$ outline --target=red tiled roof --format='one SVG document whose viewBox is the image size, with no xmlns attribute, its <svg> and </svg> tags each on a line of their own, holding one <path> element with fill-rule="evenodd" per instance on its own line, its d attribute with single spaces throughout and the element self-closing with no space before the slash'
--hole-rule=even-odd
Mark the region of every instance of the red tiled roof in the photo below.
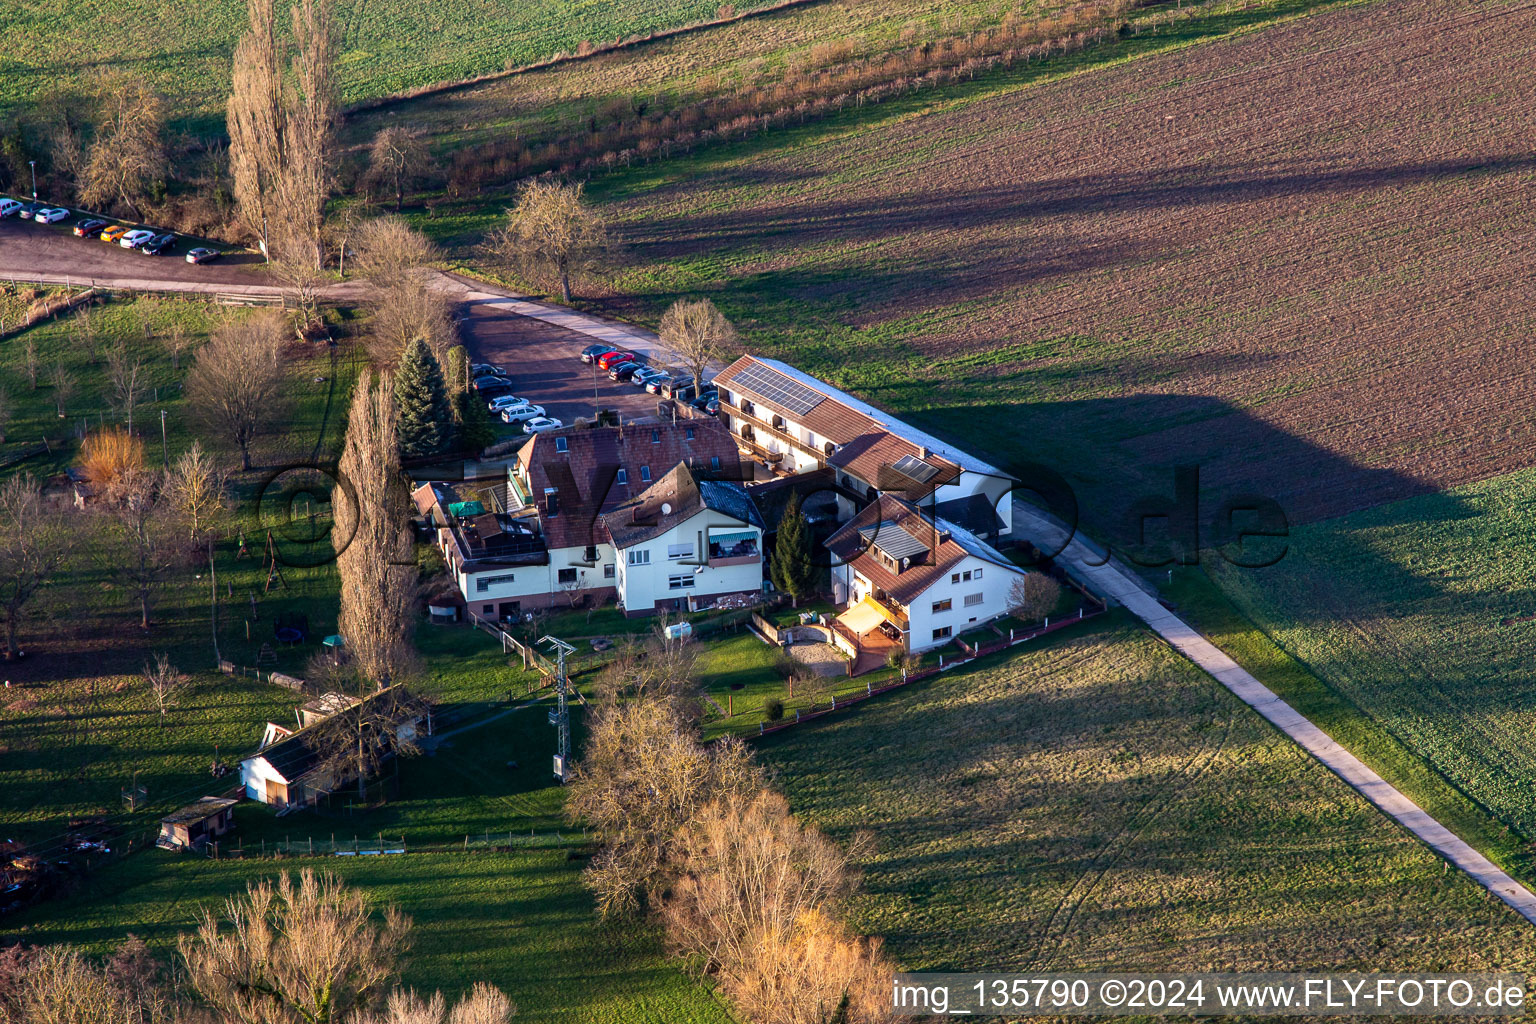
<svg viewBox="0 0 1536 1024">
<path fill-rule="evenodd" d="M 713 419 L 689 420 L 587 428 L 577 427 L 539 433 L 518 454 L 519 475 L 527 482 L 531 501 L 538 507 L 546 542 L 551 549 L 599 544 L 604 538 L 598 527 L 599 516 L 642 493 L 649 485 L 641 471 L 648 467 L 651 482 L 657 481 L 684 462 L 709 471 L 712 458 L 718 458 L 723 476 L 740 475 L 740 456 L 733 438 Z M 550 516 L 546 489 L 555 489 L 556 513 Z M 556 440 L 564 437 L 568 451 L 558 452 Z M 626 483 L 617 483 L 618 469 L 625 470 Z"/>
<path fill-rule="evenodd" d="M 908 605 L 950 572 L 951 568 L 972 553 L 930 520 L 913 504 L 888 494 L 881 494 L 827 540 L 826 545 L 834 554 L 898 604 Z M 899 573 L 886 567 L 870 549 L 880 547 L 880 531 L 898 529 L 926 545 L 930 550 L 919 562 Z M 877 526 L 878 530 L 870 542 L 860 536 L 860 528 Z"/>
</svg>

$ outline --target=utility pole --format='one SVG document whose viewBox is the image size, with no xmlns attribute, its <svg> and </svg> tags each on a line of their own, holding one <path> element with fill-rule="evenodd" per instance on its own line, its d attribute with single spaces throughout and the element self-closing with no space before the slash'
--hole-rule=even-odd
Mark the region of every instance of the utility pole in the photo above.
<svg viewBox="0 0 1536 1024">
<path fill-rule="evenodd" d="M 168 454 L 168 449 L 166 435 L 166 422 L 167 412 L 163 408 L 159 413 L 162 430 L 162 445 L 164 468 L 169 471 Z"/>
<path fill-rule="evenodd" d="M 210 612 L 211 632 L 215 656 L 215 667 L 220 668 L 222 664 L 222 659 L 218 643 L 217 606 L 217 591 L 213 541 L 210 536 L 208 544 L 211 594 Z"/>
<path fill-rule="evenodd" d="M 552 643 L 557 655 L 557 753 L 554 759 L 554 776 L 563 783 L 569 779 L 569 723 L 567 698 L 568 682 L 566 671 L 566 655 L 575 651 L 574 646 L 547 634 L 539 640 L 539 644 Z"/>
</svg>

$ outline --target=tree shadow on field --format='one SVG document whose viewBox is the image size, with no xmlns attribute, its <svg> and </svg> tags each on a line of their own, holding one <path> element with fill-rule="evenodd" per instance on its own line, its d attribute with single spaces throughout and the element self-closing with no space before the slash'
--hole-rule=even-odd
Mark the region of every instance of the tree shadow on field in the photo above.
<svg viewBox="0 0 1536 1024">
<path fill-rule="evenodd" d="M 687 210 L 668 216 L 662 213 L 634 226 L 630 246 L 649 259 L 664 260 L 678 249 L 689 250 L 703 246 L 759 246 L 764 238 L 837 236 L 854 242 L 939 227 L 962 228 L 996 222 L 1016 222 L 1108 212 L 1121 213 L 1272 201 L 1287 196 L 1350 193 L 1458 177 L 1525 174 L 1536 167 L 1536 155 L 1517 153 L 1431 162 L 1345 166 L 1314 160 L 1143 167 L 1133 171 L 1051 178 L 1047 167 L 1034 179 L 967 189 L 959 187 L 882 196 L 864 201 L 842 195 L 704 214 Z"/>
</svg>

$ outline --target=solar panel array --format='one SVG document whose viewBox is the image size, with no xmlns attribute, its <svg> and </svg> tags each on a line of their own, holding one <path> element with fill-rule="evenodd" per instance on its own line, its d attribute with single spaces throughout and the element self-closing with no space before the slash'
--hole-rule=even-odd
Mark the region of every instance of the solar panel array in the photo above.
<svg viewBox="0 0 1536 1024">
<path fill-rule="evenodd" d="M 821 403 L 825 396 L 778 371 L 760 364 L 753 364 L 734 375 L 733 382 L 741 388 L 753 392 L 766 402 L 793 414 L 803 415 Z"/>
<path fill-rule="evenodd" d="M 926 482 L 939 472 L 938 468 L 931 465 L 911 455 L 904 455 L 894 463 L 892 468 L 919 483 Z"/>
</svg>

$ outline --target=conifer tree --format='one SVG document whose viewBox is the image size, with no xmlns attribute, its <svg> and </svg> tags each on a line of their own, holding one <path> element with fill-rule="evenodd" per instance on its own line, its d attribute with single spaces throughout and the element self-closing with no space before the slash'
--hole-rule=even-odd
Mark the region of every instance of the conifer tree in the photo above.
<svg viewBox="0 0 1536 1024">
<path fill-rule="evenodd" d="M 436 455 L 448 450 L 453 440 L 452 414 L 441 369 L 424 340 L 417 338 L 407 345 L 395 375 L 395 392 L 398 411 L 398 432 L 401 455 L 408 458 Z"/>
<path fill-rule="evenodd" d="M 809 525 L 802 512 L 799 493 L 792 493 L 779 522 L 775 552 L 770 567 L 772 581 L 779 590 L 790 595 L 795 606 L 798 601 L 812 593 L 816 572 L 810 547 L 811 539 Z"/>
<path fill-rule="evenodd" d="M 454 392 L 451 400 L 457 425 L 459 447 L 467 451 L 478 451 L 495 443 L 498 437 L 496 426 L 484 403 L 480 401 L 477 392 L 463 390 Z"/>
</svg>

